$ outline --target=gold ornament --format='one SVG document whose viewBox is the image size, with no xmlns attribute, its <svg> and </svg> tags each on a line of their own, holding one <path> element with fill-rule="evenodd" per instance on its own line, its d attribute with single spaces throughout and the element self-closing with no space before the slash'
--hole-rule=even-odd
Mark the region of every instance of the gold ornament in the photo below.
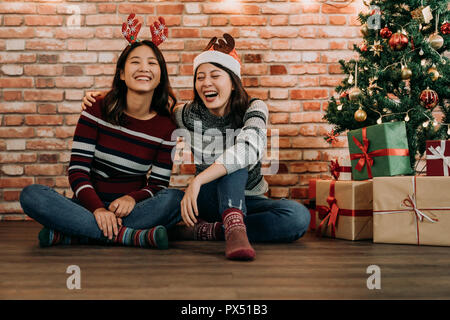
<svg viewBox="0 0 450 320">
<path fill-rule="evenodd" d="M 358 122 L 362 122 L 366 120 L 367 116 L 367 113 L 360 107 L 355 113 L 354 115 L 354 119 Z"/>
<path fill-rule="evenodd" d="M 359 99 L 362 95 L 362 91 L 357 87 L 354 87 L 349 91 L 348 96 L 351 101 L 355 101 Z"/>
<path fill-rule="evenodd" d="M 379 41 L 374 41 L 373 45 L 369 46 L 371 47 L 370 50 L 371 51 L 374 53 L 374 56 L 380 56 L 380 54 L 383 50 L 383 46 L 381 45 L 381 41 L 377 40 Z"/>
<path fill-rule="evenodd" d="M 430 36 L 428 40 L 430 44 L 430 45 L 433 49 L 438 50 L 442 47 L 444 43 L 444 39 L 439 34 L 435 33 L 434 34 Z"/>
<path fill-rule="evenodd" d="M 411 68 L 410 70 L 407 66 L 402 66 L 401 71 L 401 76 L 403 80 L 407 80 L 411 78 L 412 74 Z"/>
<path fill-rule="evenodd" d="M 369 29 L 367 24 L 365 24 L 361 27 L 360 31 L 361 30 L 362 35 L 366 37 L 367 36 L 369 35 Z"/>
<path fill-rule="evenodd" d="M 438 71 L 435 67 L 434 65 L 433 67 L 429 68 L 427 72 L 431 77 L 432 80 L 435 81 L 440 77 L 440 75 Z"/>
</svg>

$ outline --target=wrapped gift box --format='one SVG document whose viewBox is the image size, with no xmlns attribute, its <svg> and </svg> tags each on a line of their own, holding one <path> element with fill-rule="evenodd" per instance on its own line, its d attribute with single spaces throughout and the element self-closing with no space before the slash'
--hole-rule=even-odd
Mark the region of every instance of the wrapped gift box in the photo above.
<svg viewBox="0 0 450 320">
<path fill-rule="evenodd" d="M 343 239 L 352 240 L 372 239 L 372 181 L 346 181 L 324 180 L 317 180 L 316 185 L 317 233 L 319 234 L 323 233 L 327 236 Z"/>
<path fill-rule="evenodd" d="M 450 177 L 406 176 L 404 177 L 378 177 L 373 179 L 374 215 L 374 242 L 385 243 L 450 246 L 450 198 L 449 194 L 450 186 Z"/>
<path fill-rule="evenodd" d="M 381 176 L 390 176 L 412 174 L 405 123 L 403 122 L 391 122 L 382 124 L 370 126 L 355 130 L 349 131 L 347 135 L 352 169 L 352 175 L 354 180 L 363 180 Z"/>
<path fill-rule="evenodd" d="M 450 168 L 450 140 L 426 140 L 426 156 L 427 176 L 449 176 Z"/>
<path fill-rule="evenodd" d="M 315 230 L 316 226 L 316 180 L 318 179 L 310 179 L 309 182 L 308 191 L 308 195 L 309 201 L 307 206 L 309 210 L 311 217 L 310 221 L 309 230 Z"/>
</svg>

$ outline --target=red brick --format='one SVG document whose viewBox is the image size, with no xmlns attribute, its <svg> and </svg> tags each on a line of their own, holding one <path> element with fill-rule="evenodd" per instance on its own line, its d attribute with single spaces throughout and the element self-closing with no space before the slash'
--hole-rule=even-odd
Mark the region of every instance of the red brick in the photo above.
<svg viewBox="0 0 450 320">
<path fill-rule="evenodd" d="M 270 123 L 275 124 L 285 124 L 289 123 L 289 114 L 287 113 L 274 113 L 276 114 L 272 114 L 268 117 L 270 118 Z"/>
<path fill-rule="evenodd" d="M 133 4 L 126 3 L 128 4 L 119 4 L 118 8 L 118 12 L 122 14 L 128 14 L 132 12 L 136 14 L 154 14 L 155 12 L 155 7 L 153 3 L 143 4 L 139 4 L 131 3 Z M 112 14 L 115 11 L 111 11 Z"/>
<path fill-rule="evenodd" d="M 34 91 L 24 91 L 24 100 L 27 101 L 62 101 L 64 92 L 61 90 L 36 90 Z"/>
<path fill-rule="evenodd" d="M 269 185 L 286 186 L 292 185 L 296 185 L 298 181 L 298 175 L 294 174 L 277 174 L 279 175 L 274 175 L 266 176 L 265 178 L 269 184 Z"/>
<path fill-rule="evenodd" d="M 13 178 L 0 178 L 0 188 L 22 188 L 33 183 L 33 178 L 29 177 L 15 177 Z"/>
<path fill-rule="evenodd" d="M 0 137 L 3 138 L 29 138 L 34 136 L 34 132 L 33 128 L 23 127 L 9 127 L 7 128 L 0 128 Z"/>
<path fill-rule="evenodd" d="M 325 14 L 330 14 L 328 13 L 335 14 L 349 14 L 356 13 L 356 8 L 351 5 L 347 6 L 343 5 L 344 6 L 338 6 L 324 3 L 322 6 L 322 13 Z"/>
<path fill-rule="evenodd" d="M 3 99 L 6 101 L 18 101 L 22 100 L 22 92 L 20 91 L 3 91 Z"/>
<path fill-rule="evenodd" d="M 61 26 L 63 22 L 63 17 L 61 16 L 49 15 L 41 15 L 37 16 L 25 16 L 25 23 L 26 25 L 35 26 Z"/>
<path fill-rule="evenodd" d="M 25 123 L 28 125 L 61 125 L 63 122 L 63 116 L 59 115 L 27 115 L 29 116 L 25 116 Z"/>
<path fill-rule="evenodd" d="M 329 95 L 328 90 L 324 89 L 295 89 L 290 92 L 291 99 L 307 100 L 322 99 L 327 99 Z"/>
<path fill-rule="evenodd" d="M 184 4 L 173 4 L 175 5 L 170 4 L 166 5 L 157 5 L 157 11 L 158 15 L 171 14 L 169 15 L 182 14 L 184 10 Z"/>
<path fill-rule="evenodd" d="M 171 37 L 176 38 L 196 38 L 200 37 L 200 31 L 199 29 L 185 28 L 179 29 L 181 28 L 172 28 L 170 32 L 171 32 Z"/>
<path fill-rule="evenodd" d="M 240 26 L 263 26 L 267 24 L 267 19 L 266 17 L 246 16 L 232 16 L 231 15 L 230 20 L 231 25 Z"/>
<path fill-rule="evenodd" d="M 4 192 L 3 190 L 3 197 L 4 201 L 18 201 L 20 196 L 21 191 L 9 191 L 5 190 Z"/>
<path fill-rule="evenodd" d="M 306 187 L 302 188 L 290 188 L 290 192 L 292 200 L 293 199 L 303 199 L 308 198 L 308 188 L 304 188 Z"/>
<path fill-rule="evenodd" d="M 270 74 L 275 75 L 287 74 L 287 71 L 285 66 L 283 65 L 271 65 L 270 68 Z"/>
<path fill-rule="evenodd" d="M 9 126 L 19 126 L 23 124 L 24 119 L 22 115 L 5 115 L 4 118 L 4 125 Z"/>
<path fill-rule="evenodd" d="M 329 15 L 329 23 L 332 25 L 345 25 L 347 21 L 347 17 L 345 16 L 340 15 L 332 16 L 334 15 Z"/>
<path fill-rule="evenodd" d="M 46 176 L 59 175 L 63 174 L 63 165 L 61 164 L 39 164 L 35 165 L 26 165 L 25 168 L 25 174 L 29 176 L 33 176 L 42 175 Z"/>
<path fill-rule="evenodd" d="M 33 87 L 33 79 L 31 78 L 17 78 L 7 77 L 9 78 L 4 78 L 0 79 L 0 88 L 28 88 Z"/>
<path fill-rule="evenodd" d="M 275 198 L 288 198 L 289 196 L 289 188 L 283 187 L 271 187 L 270 190 L 270 197 Z"/>
<path fill-rule="evenodd" d="M 319 111 L 321 107 L 321 103 L 319 102 L 311 102 L 305 101 L 303 104 L 303 110 L 306 111 Z"/>
</svg>

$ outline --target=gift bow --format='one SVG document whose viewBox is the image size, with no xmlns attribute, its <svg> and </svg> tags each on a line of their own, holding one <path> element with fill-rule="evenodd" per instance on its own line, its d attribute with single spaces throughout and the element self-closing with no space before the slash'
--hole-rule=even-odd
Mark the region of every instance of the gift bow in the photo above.
<svg viewBox="0 0 450 320">
<path fill-rule="evenodd" d="M 449 176 L 450 158 L 450 157 L 446 156 L 445 157 L 446 142 L 445 140 L 441 140 L 441 146 L 437 146 L 435 149 L 432 145 L 428 149 L 432 154 L 426 156 L 427 160 L 431 160 L 442 159 L 443 161 L 443 168 L 444 176 Z"/>
<path fill-rule="evenodd" d="M 374 161 L 373 157 L 384 156 L 409 156 L 409 149 L 380 149 L 368 152 L 370 142 L 367 138 L 367 127 L 362 128 L 362 129 L 362 137 L 363 143 L 357 140 L 355 136 L 352 137 L 355 144 L 361 151 L 363 153 L 355 153 L 350 155 L 351 160 L 359 159 L 357 164 L 355 167 L 356 170 L 361 171 L 367 163 L 367 171 L 369 179 L 373 178 L 372 172 L 372 168 Z"/>
<path fill-rule="evenodd" d="M 413 210 L 415 213 L 416 219 L 420 220 L 422 223 L 424 218 L 428 220 L 433 223 L 438 221 L 438 219 L 435 219 L 431 218 L 417 208 L 416 200 L 415 199 L 415 195 L 408 195 L 408 197 L 404 199 L 402 203 L 404 207 L 412 208 L 409 210 Z"/>
<path fill-rule="evenodd" d="M 338 180 L 341 172 L 351 172 L 351 167 L 349 166 L 340 166 L 338 160 L 331 160 L 330 167 L 330 171 L 333 176 L 336 180 Z"/>
<path fill-rule="evenodd" d="M 328 219 L 328 223 L 327 226 L 332 226 L 332 230 L 331 233 L 332 237 L 335 237 L 335 232 L 337 219 L 340 209 L 337 204 L 337 201 L 335 197 L 335 185 L 336 181 L 332 180 L 330 184 L 330 190 L 329 195 L 326 200 L 329 206 L 328 207 L 324 206 L 318 206 L 317 209 L 321 215 L 325 215 L 320 224 L 317 230 L 317 234 L 321 234 L 322 227 Z"/>
</svg>

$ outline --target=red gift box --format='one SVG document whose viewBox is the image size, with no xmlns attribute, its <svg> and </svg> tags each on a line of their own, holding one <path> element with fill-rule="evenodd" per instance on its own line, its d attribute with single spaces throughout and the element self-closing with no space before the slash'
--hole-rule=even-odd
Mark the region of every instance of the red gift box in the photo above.
<svg viewBox="0 0 450 320">
<path fill-rule="evenodd" d="M 427 176 L 449 176 L 450 170 L 450 140 L 426 140 L 426 156 Z"/>
</svg>

